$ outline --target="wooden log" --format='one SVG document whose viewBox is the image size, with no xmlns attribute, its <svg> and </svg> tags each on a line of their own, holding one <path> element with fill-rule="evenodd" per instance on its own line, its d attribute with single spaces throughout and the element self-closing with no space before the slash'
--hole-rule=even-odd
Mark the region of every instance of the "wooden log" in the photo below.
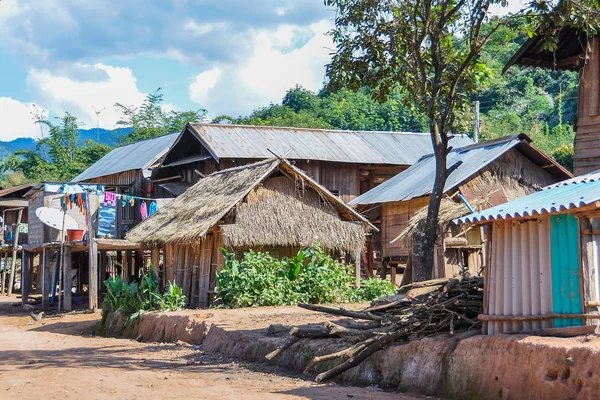
<svg viewBox="0 0 600 400">
<path fill-rule="evenodd" d="M 589 335 L 594 334 L 596 326 L 585 325 L 583 326 L 574 326 L 557 328 L 535 329 L 537 330 L 521 331 L 505 332 L 505 334 L 524 334 L 538 336 L 570 337 L 579 336 Z"/>
<path fill-rule="evenodd" d="M 7 293 L 8 296 L 11 296 L 13 291 L 15 274 L 16 268 L 16 264 L 18 248 L 18 243 L 20 227 L 23 212 L 23 208 L 19 208 L 18 213 L 16 227 L 14 235 L 13 247 L 12 252 L 12 256 L 11 271 Z"/>
<path fill-rule="evenodd" d="M 348 310 L 341 308 L 337 309 L 323 306 L 309 304 L 299 303 L 298 302 L 297 306 L 308 310 L 343 316 L 359 319 L 369 320 L 376 321 L 380 321 L 385 318 L 378 316 L 367 313 Z"/>
<path fill-rule="evenodd" d="M 290 331 L 290 335 L 301 338 L 326 338 L 331 336 L 328 329 L 324 327 L 303 328 L 301 327 L 293 327 Z"/>
<path fill-rule="evenodd" d="M 301 340 L 303 338 L 294 336 L 294 337 L 289 338 L 285 344 L 268 354 L 264 357 L 268 360 L 271 360 L 289 348 L 294 344 Z"/>
</svg>

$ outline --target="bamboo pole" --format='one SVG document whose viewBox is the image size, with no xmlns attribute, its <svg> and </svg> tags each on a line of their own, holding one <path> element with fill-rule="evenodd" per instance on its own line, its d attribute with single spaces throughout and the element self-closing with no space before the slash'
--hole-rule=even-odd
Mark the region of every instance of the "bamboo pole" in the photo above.
<svg viewBox="0 0 600 400">
<path fill-rule="evenodd" d="M 14 278 L 16 267 L 16 263 L 18 248 L 19 231 L 19 227 L 21 222 L 23 212 L 23 208 L 19 208 L 17 218 L 16 231 L 13 238 L 14 238 L 12 254 L 11 273 L 9 279 L 9 285 L 7 289 L 7 296 L 11 296 L 12 294 L 14 283 Z"/>
</svg>

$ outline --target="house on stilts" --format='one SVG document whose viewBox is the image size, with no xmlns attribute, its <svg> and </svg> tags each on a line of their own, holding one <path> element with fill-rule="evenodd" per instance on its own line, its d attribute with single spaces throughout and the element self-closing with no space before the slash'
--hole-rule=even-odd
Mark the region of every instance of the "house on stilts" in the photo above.
<svg viewBox="0 0 600 400">
<path fill-rule="evenodd" d="M 454 219 L 467 214 L 472 210 L 482 210 L 538 191 L 545 186 L 573 177 L 566 169 L 533 145 L 531 139 L 523 133 L 454 149 L 447 156 L 447 168 L 455 168 L 446 181 L 439 217 L 439 234 L 435 249 L 435 256 L 432 274 L 434 278 L 450 276 L 466 271 L 477 275 L 486 263 L 485 254 L 486 232 L 474 230 L 464 231 L 451 222 Z M 356 207 L 358 211 L 379 209 L 381 222 L 381 246 L 380 251 L 383 262 L 380 271 L 384 277 L 389 267 L 394 283 L 397 269 L 407 267 L 402 284 L 411 282 L 410 266 L 412 250 L 412 237 L 426 218 L 429 198 L 434 182 L 435 160 L 432 154 L 423 157 L 411 167 L 366 193 L 348 203 Z"/>
<path fill-rule="evenodd" d="M 536 35 L 527 40 L 508 62 L 504 68 L 504 72 L 514 65 L 530 67 L 538 67 L 556 70 L 570 70 L 579 72 L 579 82 L 577 106 L 577 117 L 573 124 L 575 132 L 573 166 L 575 176 L 600 169 L 600 37 L 596 36 L 590 38 L 584 31 L 569 27 L 565 27 L 553 33 L 551 40 L 556 41 L 556 48 L 552 49 L 546 44 L 549 39 L 547 35 Z"/>
<path fill-rule="evenodd" d="M 127 239 L 147 248 L 164 248 L 166 279 L 181 286 L 192 307 L 211 305 L 217 273 L 224 262 L 220 247 L 239 253 L 247 250 L 266 251 L 278 257 L 295 255 L 301 247 L 317 244 L 330 253 L 342 257 L 359 265 L 367 234 L 377 230 L 368 220 L 311 178 L 303 171 L 286 160 L 273 158 L 212 173 L 196 183 L 181 195 L 127 233 Z M 354 266 L 356 277 L 360 279 L 360 266 Z"/>
</svg>

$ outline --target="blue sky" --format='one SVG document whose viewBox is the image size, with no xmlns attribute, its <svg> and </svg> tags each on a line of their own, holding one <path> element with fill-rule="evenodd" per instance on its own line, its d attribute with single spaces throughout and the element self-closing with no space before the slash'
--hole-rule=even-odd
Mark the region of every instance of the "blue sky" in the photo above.
<svg viewBox="0 0 600 400">
<path fill-rule="evenodd" d="M 100 126 L 112 129 L 120 116 L 113 105 L 117 102 L 138 106 L 147 94 L 162 86 L 166 108 L 183 110 L 206 108 L 211 116 L 222 114 L 239 115 L 281 99 L 287 89 L 297 84 L 317 91 L 321 87 L 332 44 L 326 33 L 332 27 L 333 11 L 325 7 L 322 0 L 174 0 L 170 1 L 114 0 L 0 0 L 0 140 L 8 140 L 18 137 L 39 137 L 39 128 L 30 120 L 34 104 L 52 117 L 68 111 L 75 115 L 89 127 L 96 127 L 96 110 L 101 110 Z"/>
</svg>

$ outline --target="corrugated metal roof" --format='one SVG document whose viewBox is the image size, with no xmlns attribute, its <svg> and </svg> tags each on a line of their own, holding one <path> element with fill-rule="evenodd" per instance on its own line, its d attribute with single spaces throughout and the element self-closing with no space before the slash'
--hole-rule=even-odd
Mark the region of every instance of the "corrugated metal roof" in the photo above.
<svg viewBox="0 0 600 400">
<path fill-rule="evenodd" d="M 422 156 L 431 152 L 431 140 L 428 133 L 387 132 L 375 131 L 351 131 L 277 127 L 210 124 L 189 124 L 192 130 L 216 159 L 226 158 L 261 159 L 274 157 L 272 152 L 290 159 L 300 159 L 355 163 L 407 165 L 413 164 Z M 451 140 L 452 146 L 459 147 L 472 144 L 472 140 L 466 136 L 460 135 Z"/>
<path fill-rule="evenodd" d="M 404 171 L 360 196 L 350 202 L 351 205 L 380 203 L 396 201 L 404 201 L 430 194 L 432 189 L 435 176 L 435 159 L 432 153 L 423 157 L 416 163 Z M 497 140 L 475 144 L 456 149 L 450 152 L 447 157 L 447 166 L 451 167 L 458 162 L 463 162 L 447 179 L 444 192 L 452 189 L 496 159 L 516 145 L 523 139 L 518 135 L 513 135 L 508 137 Z"/>
<path fill-rule="evenodd" d="M 501 219 L 519 218 L 538 215 L 548 213 L 552 213 L 576 209 L 600 201 L 600 170 L 592 173 L 564 181 L 547 187 L 540 191 L 524 197 L 457 219 L 458 222 L 480 222 Z"/>
<path fill-rule="evenodd" d="M 178 137 L 179 133 L 173 133 L 162 136 L 141 141 L 125 146 L 115 148 L 79 175 L 73 179 L 73 182 L 79 182 L 99 177 L 113 174 L 130 170 L 145 169 L 149 167 L 165 154 Z"/>
</svg>

